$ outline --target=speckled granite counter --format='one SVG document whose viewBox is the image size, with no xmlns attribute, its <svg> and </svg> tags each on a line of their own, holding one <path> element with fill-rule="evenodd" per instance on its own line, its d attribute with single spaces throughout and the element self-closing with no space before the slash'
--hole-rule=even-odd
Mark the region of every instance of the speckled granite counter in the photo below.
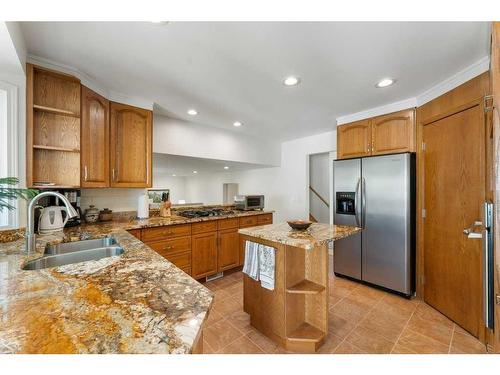
<svg viewBox="0 0 500 375">
<path fill-rule="evenodd" d="M 292 246 L 306 249 L 310 249 L 319 246 L 347 237 L 360 231 L 361 228 L 354 227 L 314 223 L 305 231 L 294 230 L 286 223 L 278 223 L 261 226 L 239 229 L 239 233 L 245 235 L 270 241 Z"/>
<path fill-rule="evenodd" d="M 269 213 L 260 211 L 248 211 L 220 217 L 188 218 L 174 216 L 170 218 L 153 217 L 141 220 L 129 219 L 118 222 L 87 224 L 67 229 L 58 235 L 37 236 L 37 252 L 28 259 L 40 257 L 46 244 L 72 241 L 113 235 L 125 251 L 123 255 L 36 271 L 22 271 L 21 266 L 28 260 L 24 252 L 24 240 L 9 233 L 15 241 L 0 244 L 0 353 L 189 353 L 200 334 L 202 325 L 208 314 L 213 298 L 210 291 L 130 234 L 125 230 L 190 223 L 201 221 Z"/>
</svg>

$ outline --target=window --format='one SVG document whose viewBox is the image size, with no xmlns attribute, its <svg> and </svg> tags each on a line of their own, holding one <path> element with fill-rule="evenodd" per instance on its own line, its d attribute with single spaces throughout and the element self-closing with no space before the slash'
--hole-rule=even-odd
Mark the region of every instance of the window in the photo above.
<svg viewBox="0 0 500 375">
<path fill-rule="evenodd" d="M 18 177 L 17 168 L 17 87 L 5 82 L 0 81 L 0 177 Z M 17 210 L 11 211 L 0 211 L 0 229 L 5 229 L 17 227 L 18 219 Z M 17 208 L 17 201 L 15 205 Z"/>
</svg>

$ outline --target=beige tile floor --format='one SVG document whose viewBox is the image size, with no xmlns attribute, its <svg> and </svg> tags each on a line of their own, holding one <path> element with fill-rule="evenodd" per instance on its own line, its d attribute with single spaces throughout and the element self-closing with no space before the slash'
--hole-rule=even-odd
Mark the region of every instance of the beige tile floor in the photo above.
<svg viewBox="0 0 500 375">
<path fill-rule="evenodd" d="M 319 353 L 384 353 L 403 354 L 420 353 L 424 354 L 439 353 L 486 353 L 484 345 L 450 320 L 425 303 L 419 300 L 410 300 L 361 284 L 342 278 L 331 276 L 330 281 L 330 300 L 329 333 Z M 204 353 L 261 353 L 286 353 L 283 349 L 251 326 L 248 315 L 242 310 L 243 296 L 243 273 L 236 272 L 221 279 L 204 284 L 215 293 L 214 305 L 204 328 Z"/>
</svg>

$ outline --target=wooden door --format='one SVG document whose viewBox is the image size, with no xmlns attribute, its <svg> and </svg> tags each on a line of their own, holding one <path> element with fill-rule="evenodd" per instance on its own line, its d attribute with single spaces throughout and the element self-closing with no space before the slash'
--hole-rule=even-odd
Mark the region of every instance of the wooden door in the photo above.
<svg viewBox="0 0 500 375">
<path fill-rule="evenodd" d="M 492 31 L 491 62 L 491 84 L 493 99 L 493 109 L 492 113 L 493 121 L 493 141 L 492 150 L 500 150 L 500 22 L 493 22 Z M 495 338 L 493 341 L 495 353 L 500 353 L 500 229 L 500 212 L 498 208 L 495 211 L 494 227 L 497 228 L 494 232 L 494 248 L 495 271 L 494 278 L 494 292 L 496 300 L 495 311 Z M 493 160 L 491 168 L 491 172 L 493 176 L 492 190 L 495 192 L 493 200 L 496 208 L 500 201 L 500 180 L 498 176 L 499 163 L 498 154 L 494 154 Z"/>
<path fill-rule="evenodd" d="M 109 187 L 109 101 L 86 87 L 82 85 L 82 106 L 81 141 L 81 187 Z"/>
<path fill-rule="evenodd" d="M 362 120 L 354 123 L 343 125 L 337 127 L 337 147 L 338 159 L 343 159 L 356 157 L 369 156 L 371 153 L 371 131 L 370 120 Z"/>
<path fill-rule="evenodd" d="M 152 157 L 152 111 L 112 102 L 110 106 L 111 111 L 111 145 L 110 149 L 111 167 L 111 187 L 151 187 L 152 181 L 151 173 Z"/>
<path fill-rule="evenodd" d="M 410 152 L 415 151 L 415 120 L 414 122 L 415 113 L 414 109 L 410 109 L 382 116 L 376 117 L 372 119 L 372 127 L 371 131 L 372 141 L 372 155 L 390 154 L 404 152 Z"/>
<path fill-rule="evenodd" d="M 239 263 L 239 239 L 238 228 L 231 228 L 233 229 L 222 230 L 218 232 L 219 241 L 218 256 L 218 270 L 219 272 L 236 267 Z"/>
<path fill-rule="evenodd" d="M 207 232 L 209 233 L 193 234 L 192 237 L 192 278 L 198 279 L 213 274 L 217 272 L 217 232 Z"/>
<path fill-rule="evenodd" d="M 482 221 L 482 209 L 485 198 L 485 125 L 482 105 L 477 102 L 456 112 L 423 125 L 424 159 L 424 196 L 425 208 L 424 231 L 424 267 L 425 281 L 424 298 L 426 302 L 440 311 L 475 336 L 484 339 L 484 327 L 482 309 L 482 239 L 468 237 L 463 230 L 473 226 L 476 221 Z M 482 228 L 475 228 L 476 232 Z"/>
</svg>

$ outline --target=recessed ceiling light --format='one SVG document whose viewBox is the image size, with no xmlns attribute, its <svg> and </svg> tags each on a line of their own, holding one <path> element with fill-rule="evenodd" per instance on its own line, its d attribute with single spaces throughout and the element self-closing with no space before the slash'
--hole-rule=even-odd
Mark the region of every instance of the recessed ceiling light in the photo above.
<svg viewBox="0 0 500 375">
<path fill-rule="evenodd" d="M 172 177 L 176 177 L 176 174 L 172 174 Z"/>
<path fill-rule="evenodd" d="M 284 79 L 283 84 L 287 86 L 294 86 L 299 84 L 300 82 L 300 78 L 295 76 L 289 76 Z"/>
<path fill-rule="evenodd" d="M 229 169 L 229 166 L 224 166 L 225 171 L 226 170 Z"/>
<path fill-rule="evenodd" d="M 198 112 L 194 109 L 189 109 L 187 112 L 189 115 L 194 116 L 198 114 Z"/>
<path fill-rule="evenodd" d="M 158 21 L 154 20 L 156 21 L 149 21 L 152 23 L 156 24 L 165 25 L 169 23 L 169 21 Z"/>
<path fill-rule="evenodd" d="M 394 79 L 390 78 L 386 78 L 381 80 L 375 85 L 377 88 L 382 88 L 387 87 L 392 85 L 397 81 Z"/>
<path fill-rule="evenodd" d="M 197 174 L 198 173 L 195 169 L 193 172 L 193 174 Z"/>
<path fill-rule="evenodd" d="M 233 124 L 233 126 L 238 127 L 242 126 L 242 123 L 239 121 L 235 121 Z"/>
</svg>

